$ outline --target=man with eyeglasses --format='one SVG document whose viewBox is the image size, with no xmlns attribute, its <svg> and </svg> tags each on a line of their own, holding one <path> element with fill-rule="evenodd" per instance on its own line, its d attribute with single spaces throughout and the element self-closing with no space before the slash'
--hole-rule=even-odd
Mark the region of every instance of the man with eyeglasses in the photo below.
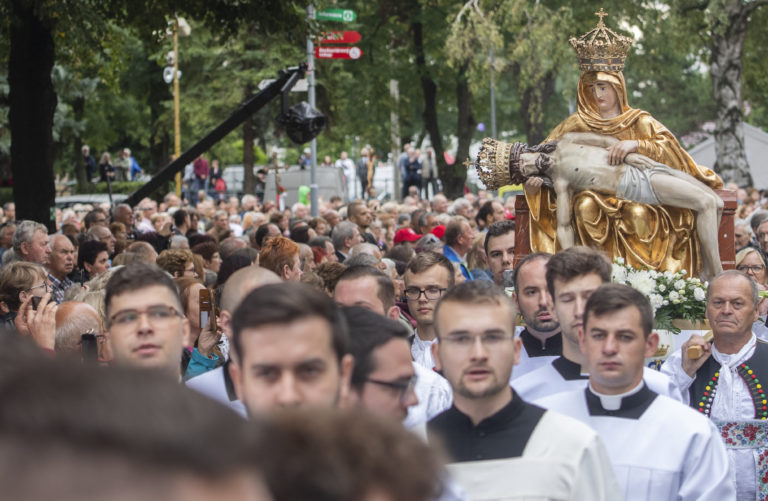
<svg viewBox="0 0 768 501">
<path fill-rule="evenodd" d="M 514 337 L 516 310 L 502 289 L 487 281 L 469 281 L 450 289 L 436 305 L 435 326 L 439 342 L 431 347 L 438 366 L 451 384 L 454 394 L 453 406 L 430 421 L 426 427 L 430 443 L 441 442 L 445 446 L 452 462 L 447 469 L 471 499 L 504 499 L 512 493 L 532 499 L 552 499 L 596 501 L 622 499 L 604 447 L 596 432 L 577 420 L 548 411 L 524 401 L 508 384 L 513 366 L 518 360 L 520 341 Z"/>
<path fill-rule="evenodd" d="M 132 263 L 121 268 L 113 274 L 106 286 L 105 304 L 107 321 L 107 335 L 111 342 L 115 363 L 165 370 L 176 378 L 181 379 L 181 359 L 184 339 L 189 335 L 190 325 L 184 314 L 177 288 L 169 275 L 156 266 L 143 263 Z M 204 356 L 194 349 L 189 366 L 205 362 L 199 359 Z"/>
<path fill-rule="evenodd" d="M 373 317 L 358 314 L 348 319 L 351 341 L 351 351 L 355 358 L 355 368 L 352 378 L 352 393 L 361 393 L 367 388 L 359 382 L 363 379 L 359 371 L 370 371 L 379 365 L 378 360 L 385 355 L 377 354 L 379 345 L 384 343 L 378 325 L 381 320 L 399 320 L 400 310 L 395 304 L 394 286 L 392 280 L 381 271 L 371 266 L 350 266 L 341 275 L 334 290 L 334 299 L 338 305 L 363 307 L 377 315 Z M 367 392 L 368 397 L 380 396 L 386 399 L 380 405 L 396 411 L 406 427 L 411 428 L 424 425 L 427 421 L 450 406 L 452 395 L 450 387 L 445 379 L 433 371 L 411 360 L 407 337 L 410 329 L 401 323 L 406 335 L 405 343 L 401 343 L 394 337 L 387 343 L 388 359 L 382 359 L 384 363 L 381 367 L 382 376 L 379 380 L 393 381 L 398 374 L 404 373 L 406 369 L 393 363 L 398 355 L 402 356 L 401 347 L 405 350 L 406 357 L 412 367 L 411 371 L 415 377 L 413 390 L 418 403 L 414 403 L 406 395 L 395 405 L 392 392 Z M 407 409 L 407 417 L 399 415 L 399 410 Z M 392 327 L 382 332 L 394 332 Z M 367 400 L 360 398 L 360 402 L 365 404 Z"/>
<path fill-rule="evenodd" d="M 407 415 L 409 407 L 417 405 L 419 402 L 414 390 L 417 378 L 410 356 L 407 330 L 400 322 L 378 315 L 365 307 L 351 306 L 342 309 L 351 332 L 350 341 L 350 353 L 354 358 L 355 362 L 351 378 L 350 405 L 364 409 L 376 415 L 391 417 L 403 422 Z"/>
<path fill-rule="evenodd" d="M 405 296 L 410 314 L 417 322 L 412 344 L 411 351 L 414 360 L 429 370 L 435 368 L 430 346 L 437 341 L 434 329 L 434 310 L 438 300 L 442 297 L 446 290 L 454 285 L 455 271 L 450 261 L 441 254 L 429 251 L 417 254 L 409 261 L 404 275 L 405 287 Z"/>
</svg>

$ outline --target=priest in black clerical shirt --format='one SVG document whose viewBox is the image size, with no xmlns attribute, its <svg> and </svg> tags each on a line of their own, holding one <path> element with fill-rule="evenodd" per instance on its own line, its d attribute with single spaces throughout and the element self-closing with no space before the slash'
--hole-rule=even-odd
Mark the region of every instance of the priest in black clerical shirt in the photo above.
<svg viewBox="0 0 768 501">
<path fill-rule="evenodd" d="M 430 442 L 445 445 L 453 463 L 448 467 L 453 477 L 472 499 L 507 498 L 510 492 L 539 498 L 600 501 L 620 499 L 617 482 L 613 475 L 604 447 L 594 431 L 577 421 L 527 403 L 514 393 L 508 383 L 512 369 L 519 356 L 520 342 L 514 335 L 515 307 L 501 289 L 487 281 L 470 281 L 451 288 L 441 299 L 435 311 L 435 329 L 439 342 L 432 345 L 435 363 L 451 384 L 454 396 L 453 406 L 427 423 L 427 434 Z"/>
<path fill-rule="evenodd" d="M 547 253 L 533 253 L 525 257 L 515 268 L 513 279 L 514 291 L 513 296 L 526 327 L 518 334 L 522 344 L 519 362 L 512 375 L 513 379 L 549 363 L 562 354 L 562 336 L 559 323 L 551 311 L 551 297 L 546 284 L 546 265 L 552 255 Z"/>
</svg>

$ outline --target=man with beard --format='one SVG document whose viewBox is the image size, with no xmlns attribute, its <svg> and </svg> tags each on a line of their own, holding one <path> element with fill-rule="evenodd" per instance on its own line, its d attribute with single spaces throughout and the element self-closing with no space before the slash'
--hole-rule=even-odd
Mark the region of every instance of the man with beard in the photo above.
<svg viewBox="0 0 768 501">
<path fill-rule="evenodd" d="M 348 351 L 349 338 L 346 324 L 332 300 L 320 291 L 301 283 L 286 282 L 261 286 L 249 293 L 235 311 L 232 320 L 233 333 L 230 372 L 237 396 L 244 403 L 249 415 L 254 416 L 272 412 L 282 407 L 331 408 L 348 398 L 350 379 L 354 362 Z"/>
<path fill-rule="evenodd" d="M 515 308 L 501 289 L 487 281 L 471 281 L 458 285 L 446 292 L 437 305 L 435 313 L 435 329 L 440 342 L 431 346 L 436 363 L 452 386 L 454 395 L 453 406 L 427 423 L 430 443 L 442 441 L 453 463 L 448 468 L 459 485 L 464 488 L 470 499 L 507 499 L 511 493 L 533 499 L 612 500 L 621 498 L 604 446 L 595 432 L 581 422 L 526 403 L 508 384 L 513 366 L 518 360 L 520 341 L 514 337 Z"/>
<path fill-rule="evenodd" d="M 525 257 L 518 265 L 514 273 L 514 289 L 513 298 L 525 324 L 525 328 L 518 334 L 522 344 L 520 352 L 520 360 L 513 374 L 513 378 L 519 377 L 550 362 L 562 354 L 562 336 L 559 323 L 554 317 L 551 310 L 551 297 L 547 289 L 546 278 L 546 266 L 552 254 L 544 253 L 533 253 Z"/>
</svg>

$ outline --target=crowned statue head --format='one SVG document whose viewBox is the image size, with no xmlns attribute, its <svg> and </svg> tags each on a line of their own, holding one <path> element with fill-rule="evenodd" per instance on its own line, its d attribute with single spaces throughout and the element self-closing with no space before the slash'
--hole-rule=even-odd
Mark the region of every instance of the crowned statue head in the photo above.
<svg viewBox="0 0 768 501">
<path fill-rule="evenodd" d="M 626 56 L 633 42 L 632 38 L 617 34 L 603 23 L 603 19 L 607 14 L 602 8 L 595 14 L 600 18 L 595 28 L 578 38 L 572 37 L 569 42 L 578 54 L 579 65 L 581 72 L 619 72 L 623 71 Z"/>
<path fill-rule="evenodd" d="M 577 53 L 581 73 L 578 89 L 578 113 L 584 121 L 592 127 L 602 128 L 609 126 L 609 122 L 621 123 L 625 118 L 624 114 L 631 112 L 627 97 L 626 84 L 622 73 L 627 54 L 633 42 L 632 38 L 618 34 L 606 26 L 603 19 L 608 14 L 601 8 L 596 14 L 600 18 L 595 28 L 578 38 L 574 37 L 568 40 Z M 610 86 L 606 102 L 596 91 Z"/>
</svg>

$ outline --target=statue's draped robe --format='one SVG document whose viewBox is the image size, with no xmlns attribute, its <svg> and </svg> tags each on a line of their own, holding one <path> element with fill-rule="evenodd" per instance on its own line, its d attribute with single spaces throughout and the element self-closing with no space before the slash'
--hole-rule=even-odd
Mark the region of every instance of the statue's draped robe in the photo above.
<svg viewBox="0 0 768 501">
<path fill-rule="evenodd" d="M 701 267 L 698 238 L 694 229 L 695 215 L 691 210 L 662 206 L 653 206 L 622 200 L 590 191 L 574 193 L 572 217 L 576 244 L 604 249 L 611 256 L 624 258 L 629 265 L 664 271 L 676 271 L 684 269 L 694 276 L 698 274 Z M 590 132 L 612 136 L 620 140 L 638 140 L 638 153 L 691 175 L 713 189 L 722 188 L 722 181 L 712 170 L 696 164 L 671 133 L 648 113 L 628 106 L 625 81 L 622 72 L 588 72 L 581 75 L 578 91 L 578 110 L 555 128 L 546 141 L 558 140 L 567 132 Z M 556 199 L 553 189 L 543 188 L 537 193 L 526 192 L 526 199 L 530 209 L 530 238 L 532 251 L 553 253 L 560 249 L 556 239 Z M 622 112 L 618 117 L 602 119 L 589 86 L 594 80 L 608 81 L 616 91 Z"/>
</svg>

